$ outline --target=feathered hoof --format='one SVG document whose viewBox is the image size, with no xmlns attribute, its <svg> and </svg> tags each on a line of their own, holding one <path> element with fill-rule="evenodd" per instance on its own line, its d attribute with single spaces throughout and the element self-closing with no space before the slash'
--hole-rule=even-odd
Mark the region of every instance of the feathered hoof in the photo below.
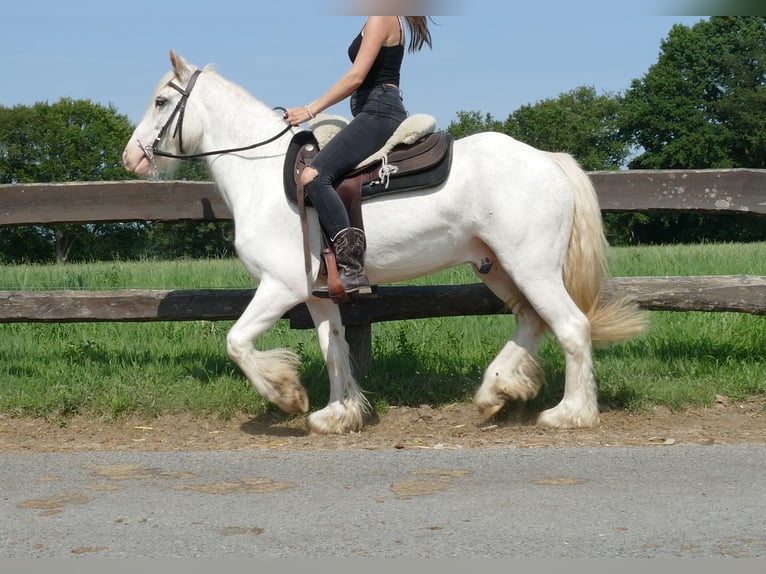
<svg viewBox="0 0 766 574">
<path fill-rule="evenodd" d="M 364 410 L 346 401 L 345 403 L 337 402 L 333 403 L 320 410 L 313 413 L 309 416 L 307 424 L 309 433 L 309 436 L 324 435 L 343 434 L 360 431 L 364 424 Z"/>
<path fill-rule="evenodd" d="M 528 401 L 536 397 L 545 380 L 544 372 L 535 359 L 524 349 L 512 343 L 508 345 L 485 371 L 482 383 L 474 396 L 474 401 L 482 418 L 486 420 L 498 413 L 508 401 Z"/>
<path fill-rule="evenodd" d="M 600 422 L 599 414 L 597 409 L 576 409 L 569 405 L 562 402 L 555 407 L 542 412 L 538 417 L 537 424 L 539 426 L 556 429 L 579 429 L 592 428 L 598 426 Z"/>
<path fill-rule="evenodd" d="M 497 373 L 491 376 L 486 375 L 483 383 L 474 396 L 474 403 L 478 409 L 480 417 L 486 421 L 495 415 L 510 401 L 518 401 L 525 402 L 534 398 L 538 393 L 544 378 L 541 370 L 537 370 L 534 377 L 526 376 L 520 376 L 504 378 Z"/>
<path fill-rule="evenodd" d="M 296 382 L 287 388 L 287 385 L 281 385 L 281 394 L 272 398 L 272 402 L 283 411 L 289 414 L 300 414 L 308 412 L 309 406 L 309 400 L 307 392 L 301 384 Z"/>
<path fill-rule="evenodd" d="M 505 405 L 505 401 L 499 400 L 499 402 L 487 403 L 488 402 L 480 403 L 475 401 L 475 404 L 478 410 L 480 417 L 482 421 L 487 421 L 498 413 Z"/>
</svg>

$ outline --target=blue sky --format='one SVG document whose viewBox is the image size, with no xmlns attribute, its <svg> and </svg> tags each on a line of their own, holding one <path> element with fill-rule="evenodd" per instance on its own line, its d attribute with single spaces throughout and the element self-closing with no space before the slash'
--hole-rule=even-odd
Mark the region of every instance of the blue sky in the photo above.
<svg viewBox="0 0 766 574">
<path fill-rule="evenodd" d="M 338 0 L 325 2 L 296 0 L 235 2 L 176 1 L 132 2 L 37 0 L 3 0 L 0 41 L 0 105 L 31 104 L 68 97 L 113 105 L 134 123 L 139 120 L 158 80 L 170 68 L 168 52 L 172 48 L 198 66 L 213 64 L 221 74 L 248 89 L 258 99 L 271 106 L 295 107 L 317 98 L 349 68 L 345 50 L 365 20 L 360 16 L 344 16 Z M 436 0 L 450 15 L 436 17 L 432 30 L 434 50 L 406 56 L 402 80 L 406 108 L 412 113 L 429 113 L 436 116 L 440 127 L 446 127 L 459 110 L 489 113 L 501 121 L 520 106 L 556 96 L 580 86 L 593 86 L 599 93 L 624 91 L 657 60 L 661 43 L 675 22 L 690 26 L 705 17 L 658 15 L 643 3 L 637 8 L 610 0 L 514 2 L 503 0 Z M 329 111 L 349 115 L 346 101 Z"/>
</svg>

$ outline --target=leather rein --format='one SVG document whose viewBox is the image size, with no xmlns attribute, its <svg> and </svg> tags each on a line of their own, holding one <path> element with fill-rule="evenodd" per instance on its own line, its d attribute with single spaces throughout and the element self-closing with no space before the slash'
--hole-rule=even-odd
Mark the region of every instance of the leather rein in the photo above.
<svg viewBox="0 0 766 574">
<path fill-rule="evenodd" d="M 184 154 L 183 144 L 182 127 L 187 102 L 202 70 L 196 69 L 184 90 L 172 80 L 166 84 L 181 94 L 179 101 L 166 122 L 160 130 L 152 144 L 145 146 L 138 142 L 146 158 L 154 165 L 153 159 L 157 156 L 175 159 L 192 159 L 251 150 L 274 142 L 291 130 L 292 126 L 288 124 L 282 131 L 266 140 L 245 146 L 192 154 Z M 178 119 L 172 137 L 178 136 L 181 154 L 175 154 L 158 149 L 158 145 L 169 129 L 176 116 Z M 274 110 L 287 111 L 281 107 L 275 107 Z"/>
</svg>

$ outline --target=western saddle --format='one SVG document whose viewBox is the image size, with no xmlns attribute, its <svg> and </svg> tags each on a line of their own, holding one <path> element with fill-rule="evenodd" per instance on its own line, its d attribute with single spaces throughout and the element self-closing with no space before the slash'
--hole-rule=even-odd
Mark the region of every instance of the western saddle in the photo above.
<svg viewBox="0 0 766 574">
<path fill-rule="evenodd" d="M 381 151 L 361 163 L 353 170 L 336 183 L 336 189 L 348 212 L 351 226 L 363 230 L 362 202 L 366 199 L 388 194 L 438 187 L 447 179 L 451 167 L 453 137 L 446 131 L 435 131 L 435 121 L 424 121 L 432 117 L 419 114 L 406 119 Z M 332 137 L 316 128 L 296 133 L 290 143 L 284 164 L 284 188 L 289 200 L 298 205 L 303 233 L 306 272 L 311 273 L 311 267 L 306 208 L 312 204 L 300 184 L 300 175 L 320 149 L 319 139 Z M 339 283 L 331 241 L 323 235 L 322 263 L 317 281 L 328 283 L 331 298 L 337 303 L 348 302 L 349 298 Z M 323 119 L 321 114 L 317 119 L 320 125 Z"/>
</svg>

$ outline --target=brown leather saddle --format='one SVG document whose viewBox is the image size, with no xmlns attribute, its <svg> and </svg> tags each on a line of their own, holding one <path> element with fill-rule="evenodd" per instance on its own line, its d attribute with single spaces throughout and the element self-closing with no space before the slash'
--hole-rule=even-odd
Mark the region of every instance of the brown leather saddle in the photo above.
<svg viewBox="0 0 766 574">
<path fill-rule="evenodd" d="M 440 131 L 429 134 L 411 145 L 397 145 L 383 158 L 350 172 L 335 186 L 348 212 L 351 226 L 363 229 L 362 202 L 367 199 L 383 195 L 436 187 L 446 180 L 450 172 L 454 139 L 448 132 Z M 319 145 L 312 131 L 302 131 L 295 134 L 289 145 L 285 160 L 283 177 L 286 196 L 292 202 L 298 205 L 303 228 L 306 272 L 311 270 L 310 255 L 308 245 L 308 226 L 304 208 L 312 204 L 300 185 L 300 175 L 319 151 Z M 318 281 L 328 281 L 331 297 L 337 302 L 348 302 L 343 291 L 333 293 L 333 284 L 337 275 L 332 247 L 329 239 L 323 236 L 322 263 Z"/>
</svg>

